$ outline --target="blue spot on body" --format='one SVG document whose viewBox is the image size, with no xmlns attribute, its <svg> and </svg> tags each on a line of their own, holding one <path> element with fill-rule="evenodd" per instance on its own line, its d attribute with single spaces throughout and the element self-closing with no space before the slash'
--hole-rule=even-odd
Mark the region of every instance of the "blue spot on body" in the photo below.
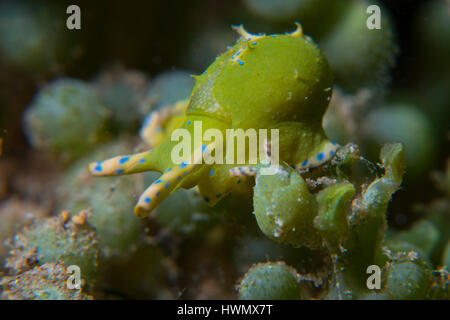
<svg viewBox="0 0 450 320">
<path fill-rule="evenodd" d="M 268 188 L 268 185 L 266 184 L 263 186 L 266 188 Z"/>
<path fill-rule="evenodd" d="M 240 66 L 244 65 L 244 62 L 240 60 L 238 60 L 239 65 L 242 65 Z"/>
<path fill-rule="evenodd" d="M 336 142 L 332 141 L 331 142 L 332 145 L 336 145 Z"/>
<path fill-rule="evenodd" d="M 130 157 L 128 156 L 126 156 L 119 159 L 119 164 L 123 164 L 128 161 Z"/>
<path fill-rule="evenodd" d="M 163 182 L 163 180 L 159 179 L 155 181 L 154 184 L 157 184 Z"/>
<path fill-rule="evenodd" d="M 172 168 L 168 168 L 170 169 L 167 169 L 167 173 L 168 172 L 172 171 Z"/>
<path fill-rule="evenodd" d="M 322 161 L 323 160 L 325 156 L 323 152 L 320 152 L 316 157 L 318 161 Z"/>
<path fill-rule="evenodd" d="M 95 165 L 94 170 L 99 172 L 103 170 L 102 169 L 101 162 L 98 162 L 96 166 Z"/>
<path fill-rule="evenodd" d="M 202 153 L 204 153 L 207 149 L 207 145 L 205 144 L 203 145 L 202 146 Z"/>
<path fill-rule="evenodd" d="M 256 41 L 252 43 L 252 45 L 256 45 L 258 43 Z"/>
<path fill-rule="evenodd" d="M 213 169 L 212 169 L 209 174 L 209 176 L 212 176 L 214 174 L 215 170 Z"/>
<path fill-rule="evenodd" d="M 191 121 L 187 121 L 187 125 L 190 125 L 191 123 Z"/>
<path fill-rule="evenodd" d="M 158 197 L 160 195 L 160 191 L 158 191 L 155 196 Z"/>
<path fill-rule="evenodd" d="M 180 169 L 182 169 L 186 167 L 187 166 L 187 162 L 186 161 L 182 161 L 182 162 L 179 166 Z"/>
<path fill-rule="evenodd" d="M 144 200 L 145 203 L 150 203 L 151 201 L 152 200 L 148 197 L 147 196 Z"/>
<path fill-rule="evenodd" d="M 143 123 L 143 127 L 147 127 L 149 124 L 153 116 L 153 113 L 150 114 L 145 118 Z"/>
<path fill-rule="evenodd" d="M 240 184 L 241 180 L 239 180 L 241 179 L 237 180 L 237 184 Z"/>
<path fill-rule="evenodd" d="M 330 150 L 329 154 L 331 158 L 332 157 L 334 156 L 334 150 Z"/>
<path fill-rule="evenodd" d="M 302 167 L 303 165 L 303 167 L 307 165 L 308 164 L 308 160 L 304 160 L 301 164 Z"/>
<path fill-rule="evenodd" d="M 114 172 L 117 174 L 121 174 L 124 173 L 124 170 L 122 169 L 118 169 Z"/>
<path fill-rule="evenodd" d="M 170 182 L 167 182 L 164 186 L 165 190 L 170 184 Z"/>
<path fill-rule="evenodd" d="M 144 158 L 143 158 L 139 160 L 138 163 L 142 163 L 141 164 L 146 162 L 148 160 Z"/>
</svg>

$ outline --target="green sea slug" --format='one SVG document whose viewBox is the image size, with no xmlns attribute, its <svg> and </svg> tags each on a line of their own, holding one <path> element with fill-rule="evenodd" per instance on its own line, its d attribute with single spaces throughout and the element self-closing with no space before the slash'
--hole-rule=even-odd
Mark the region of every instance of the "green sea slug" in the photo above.
<svg viewBox="0 0 450 320">
<path fill-rule="evenodd" d="M 300 170 L 318 166 L 331 159 L 335 154 L 338 145 L 328 139 L 321 125 L 322 118 L 331 97 L 333 86 L 333 75 L 326 58 L 311 39 L 303 34 L 301 26 L 297 23 L 297 30 L 286 34 L 256 35 L 248 33 L 242 26 L 235 27 L 240 36 L 236 44 L 218 57 L 201 75 L 195 77 L 196 81 L 184 114 L 181 128 L 191 136 L 195 136 L 195 128 L 199 123 L 205 134 L 210 128 L 222 135 L 224 146 L 231 144 L 236 152 L 235 139 L 225 134 L 230 129 L 247 131 L 265 129 L 272 134 L 272 129 L 278 129 L 279 143 L 279 158 L 290 166 Z M 170 194 L 179 188 L 191 188 L 197 184 L 202 198 L 212 206 L 232 191 L 250 191 L 251 180 L 238 177 L 229 173 L 235 167 L 237 162 L 224 161 L 225 157 L 215 148 L 220 142 L 215 134 L 207 138 L 206 134 L 200 139 L 191 139 L 190 144 L 192 152 L 188 154 L 183 154 L 183 161 L 175 164 L 171 156 L 175 147 L 179 147 L 179 142 L 168 138 L 154 149 L 134 155 L 119 156 L 108 160 L 96 162 L 90 165 L 90 172 L 96 176 L 106 176 L 128 174 L 146 171 L 162 171 L 162 176 L 151 185 L 141 196 L 135 208 L 135 215 L 145 216 Z M 246 157 L 244 162 L 237 165 L 254 166 L 264 160 L 265 154 L 261 150 L 255 154 Z M 263 141 L 259 141 L 259 145 L 272 140 L 272 135 Z M 196 159 L 204 157 L 205 162 L 192 161 L 192 156 Z M 214 158 L 215 162 L 205 160 Z"/>
</svg>

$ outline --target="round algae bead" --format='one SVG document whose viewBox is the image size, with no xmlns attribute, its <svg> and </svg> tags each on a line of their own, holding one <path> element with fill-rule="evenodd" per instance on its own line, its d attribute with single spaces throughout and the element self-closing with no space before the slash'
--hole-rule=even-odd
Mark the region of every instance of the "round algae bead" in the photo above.
<svg viewBox="0 0 450 320">
<path fill-rule="evenodd" d="M 296 275 L 296 270 L 288 266 L 283 262 L 268 262 L 254 265 L 247 273 L 242 280 L 239 286 L 239 298 L 243 300 L 291 300 L 300 299 L 300 295 L 299 286 Z"/>
<path fill-rule="evenodd" d="M 408 261 L 404 262 L 394 262 L 390 267 L 387 280 L 386 289 L 391 299 L 424 299 L 429 290 L 431 285 L 430 275 L 426 267 L 417 262 Z"/>
<path fill-rule="evenodd" d="M 101 103 L 96 91 L 88 84 L 80 80 L 64 78 L 56 80 L 47 85 L 40 90 L 26 111 L 24 116 L 25 124 L 25 130 L 33 146 L 44 149 L 57 154 L 64 159 L 72 159 L 90 150 L 100 139 L 105 119 L 107 118 L 107 113 L 105 108 Z"/>
<path fill-rule="evenodd" d="M 373 149 L 377 149 L 378 145 L 387 142 L 402 142 L 405 146 L 405 159 L 408 172 L 407 177 L 416 177 L 425 172 L 429 167 L 434 159 L 436 153 L 436 149 L 433 126 L 428 116 L 415 107 L 408 104 L 392 104 L 387 106 L 379 108 L 369 113 L 365 121 L 365 130 L 367 130 L 369 140 L 376 143 Z"/>
<path fill-rule="evenodd" d="M 143 221 L 133 214 L 133 209 L 136 199 L 132 196 L 141 192 L 144 187 L 143 176 L 137 175 L 98 180 L 89 175 L 87 167 L 88 163 L 100 157 L 116 154 L 126 154 L 133 150 L 126 139 L 111 142 L 99 148 L 92 153 L 78 160 L 67 170 L 59 190 L 61 199 L 60 208 L 70 210 L 74 212 L 88 208 L 92 209 L 92 216 L 89 221 L 96 229 L 98 235 L 100 248 L 105 258 L 114 255 L 123 255 L 132 251 L 139 241 L 140 237 L 143 233 Z"/>
</svg>

